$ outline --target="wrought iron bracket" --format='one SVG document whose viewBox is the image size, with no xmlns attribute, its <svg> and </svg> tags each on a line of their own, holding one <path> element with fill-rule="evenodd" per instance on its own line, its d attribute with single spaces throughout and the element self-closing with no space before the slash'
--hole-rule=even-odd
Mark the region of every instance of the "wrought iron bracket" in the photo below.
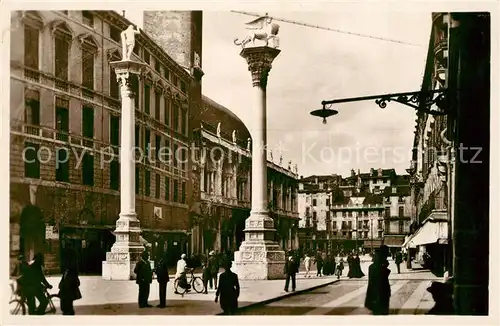
<svg viewBox="0 0 500 326">
<path fill-rule="evenodd" d="M 371 100 L 375 100 L 375 102 L 380 108 L 384 109 L 387 105 L 387 103 L 393 101 L 410 107 L 419 112 L 421 112 L 436 116 L 448 115 L 450 111 L 449 108 L 448 93 L 448 89 L 440 89 L 439 90 L 410 92 L 402 93 L 376 95 L 361 97 L 330 100 L 326 100 L 321 102 L 323 109 L 318 110 L 311 112 L 311 114 L 325 118 L 337 113 L 336 109 L 331 111 L 330 107 L 334 104 Z"/>
</svg>

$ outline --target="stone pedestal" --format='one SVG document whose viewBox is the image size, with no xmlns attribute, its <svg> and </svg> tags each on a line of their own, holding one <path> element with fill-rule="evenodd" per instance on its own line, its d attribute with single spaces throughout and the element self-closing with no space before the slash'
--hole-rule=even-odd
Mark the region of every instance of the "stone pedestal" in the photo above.
<svg viewBox="0 0 500 326">
<path fill-rule="evenodd" d="M 273 240 L 275 232 L 273 219 L 269 217 L 267 207 L 268 203 L 267 194 L 267 127 L 266 104 L 266 91 L 268 76 L 273 61 L 281 50 L 269 47 L 253 47 L 243 49 L 240 55 L 246 59 L 252 78 L 255 99 L 252 115 L 255 119 L 251 125 L 252 143 L 252 207 L 250 216 L 245 223 L 245 239 L 237 252 L 235 252 L 233 269 L 241 280 L 253 280 L 276 279 L 284 278 L 285 252 L 281 250 L 278 243 Z"/>
<path fill-rule="evenodd" d="M 131 79 L 133 75 L 138 76 L 140 75 L 145 65 L 141 63 L 128 60 L 123 61 L 111 62 L 111 66 L 116 72 L 117 80 L 120 86 L 122 104 L 121 109 L 121 124 L 120 163 L 120 213 L 119 218 L 116 223 L 116 228 L 115 232 L 116 240 L 110 251 L 106 255 L 106 261 L 103 261 L 102 278 L 106 280 L 128 280 L 135 279 L 135 275 L 133 272 L 135 265 L 140 260 L 140 255 L 144 249 L 140 242 L 140 228 L 135 209 L 135 115 L 134 94 L 131 87 Z"/>
</svg>

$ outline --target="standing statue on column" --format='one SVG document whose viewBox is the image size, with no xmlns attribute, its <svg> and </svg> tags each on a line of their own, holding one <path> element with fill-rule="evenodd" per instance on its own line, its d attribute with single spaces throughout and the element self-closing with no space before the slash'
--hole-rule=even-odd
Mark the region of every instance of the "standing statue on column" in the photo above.
<svg viewBox="0 0 500 326">
<path fill-rule="evenodd" d="M 280 157 L 279 165 L 282 166 L 283 161 L 283 157 L 281 154 Z"/>
<path fill-rule="evenodd" d="M 273 162 L 274 164 L 273 154 L 271 149 L 270 152 L 270 158 L 271 162 Z"/>
<path fill-rule="evenodd" d="M 216 133 L 217 137 L 220 138 L 221 136 L 221 123 L 219 122 L 217 126 Z"/>
<path fill-rule="evenodd" d="M 232 140 L 234 144 L 236 144 L 237 138 L 237 131 L 235 130 L 233 130 L 232 135 Z"/>
<path fill-rule="evenodd" d="M 239 38 L 234 39 L 234 44 L 242 47 L 243 49 L 250 41 L 255 47 L 255 40 L 262 40 L 265 42 L 265 46 L 268 46 L 269 40 L 273 40 L 273 47 L 278 49 L 279 43 L 279 39 L 277 35 L 279 31 L 279 25 L 275 23 L 272 23 L 272 18 L 266 13 L 265 15 L 258 18 L 250 22 L 246 23 L 247 27 L 246 28 L 250 31 L 248 35 L 239 43 Z"/>
<path fill-rule="evenodd" d="M 248 138 L 247 141 L 247 151 L 251 151 L 251 138 Z"/>
<path fill-rule="evenodd" d="M 139 29 L 134 29 L 134 25 L 129 25 L 127 29 L 125 31 L 121 32 L 122 54 L 122 61 L 127 61 L 131 60 L 131 56 L 133 52 L 133 50 L 135 46 L 135 35 L 140 33 Z"/>
</svg>

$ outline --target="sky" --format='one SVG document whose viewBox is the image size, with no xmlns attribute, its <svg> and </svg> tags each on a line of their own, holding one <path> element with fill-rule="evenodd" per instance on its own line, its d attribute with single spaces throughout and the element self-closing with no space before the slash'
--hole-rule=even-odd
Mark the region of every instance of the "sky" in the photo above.
<svg viewBox="0 0 500 326">
<path fill-rule="evenodd" d="M 381 109 L 372 101 L 357 102 L 335 105 L 340 114 L 329 118 L 327 124 L 322 124 L 321 119 L 310 115 L 310 111 L 321 108 L 321 100 L 401 92 L 418 91 L 421 86 L 431 26 L 431 13 L 424 11 L 394 11 L 382 10 L 378 11 L 332 11 L 269 11 L 270 16 L 351 32 L 404 41 L 420 45 L 416 46 L 367 38 L 276 21 L 280 25 L 279 46 L 281 52 L 274 62 L 269 77 L 267 92 L 268 146 L 272 151 L 276 163 L 282 154 L 284 166 L 297 164 L 299 175 L 350 174 L 351 169 L 367 172 L 371 168 L 395 168 L 398 173 L 403 174 L 410 164 L 416 115 L 414 109 L 394 102 Z M 252 109 L 254 105 L 250 72 L 244 59 L 238 55 L 242 49 L 233 44 L 234 38 L 247 36 L 244 24 L 254 19 L 254 17 L 226 11 L 204 11 L 202 68 L 205 74 L 202 80 L 203 94 L 230 109 L 251 129 L 253 121 Z M 142 11 L 128 11 L 126 17 L 142 27 Z"/>
</svg>

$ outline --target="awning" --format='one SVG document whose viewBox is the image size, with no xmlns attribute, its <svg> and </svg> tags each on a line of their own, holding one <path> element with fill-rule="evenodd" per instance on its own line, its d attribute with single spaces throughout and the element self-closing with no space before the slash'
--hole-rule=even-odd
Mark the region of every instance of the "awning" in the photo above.
<svg viewBox="0 0 500 326">
<path fill-rule="evenodd" d="M 404 242 L 404 236 L 400 235 L 402 236 L 384 236 L 384 245 L 388 246 L 389 247 L 398 247 L 398 248 L 402 246 Z"/>
<path fill-rule="evenodd" d="M 406 244 L 408 246 L 413 247 L 421 245 L 437 243 L 443 243 L 447 240 L 448 236 L 448 225 L 447 221 L 439 221 L 427 220 L 426 222 L 414 235 Z"/>
<path fill-rule="evenodd" d="M 413 234 L 409 236 L 408 235 L 402 246 L 402 248 L 416 248 L 416 247 L 411 241 L 413 238 L 415 234 Z"/>
<path fill-rule="evenodd" d="M 364 248 L 375 248 L 373 249 L 379 248 L 382 244 L 382 240 L 378 239 L 374 239 L 372 240 L 364 240 Z"/>
</svg>

